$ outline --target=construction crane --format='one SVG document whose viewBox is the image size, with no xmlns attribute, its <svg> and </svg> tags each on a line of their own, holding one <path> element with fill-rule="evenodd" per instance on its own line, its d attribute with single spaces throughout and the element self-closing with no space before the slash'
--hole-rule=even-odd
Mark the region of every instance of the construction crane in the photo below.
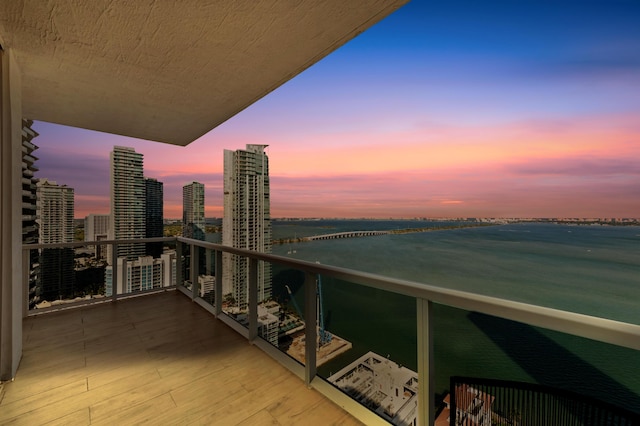
<svg viewBox="0 0 640 426">
<path fill-rule="evenodd" d="M 333 337 L 331 333 L 325 329 L 324 322 L 323 304 L 322 295 L 322 283 L 321 278 L 318 274 L 316 290 L 317 311 L 318 311 L 316 320 L 318 328 L 319 339 L 318 343 L 319 347 L 331 342 Z M 304 317 L 288 285 L 284 285 L 290 297 L 290 299 L 296 311 L 302 320 Z"/>
<path fill-rule="evenodd" d="M 296 311 L 298 314 L 301 320 L 304 320 L 304 316 L 303 316 L 299 307 L 288 285 L 285 285 L 285 287 L 288 293 Z"/>
<path fill-rule="evenodd" d="M 331 342 L 332 338 L 332 334 L 325 329 L 324 322 L 322 291 L 322 284 L 321 277 L 322 276 L 318 275 L 317 282 L 317 292 L 318 314 L 319 340 L 319 346 L 322 346 Z"/>
</svg>

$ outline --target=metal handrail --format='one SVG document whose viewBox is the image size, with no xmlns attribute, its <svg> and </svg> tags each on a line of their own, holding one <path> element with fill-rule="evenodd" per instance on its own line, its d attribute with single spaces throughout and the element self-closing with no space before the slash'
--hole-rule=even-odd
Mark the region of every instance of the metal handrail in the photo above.
<svg viewBox="0 0 640 426">
<path fill-rule="evenodd" d="M 22 250 L 59 248 L 69 248 L 86 246 L 101 245 L 126 244 L 137 243 L 166 242 L 175 242 L 177 237 L 153 237 L 151 238 L 128 239 L 110 240 L 86 241 L 78 241 L 63 243 L 52 243 L 22 244 Z"/>
<path fill-rule="evenodd" d="M 33 244 L 23 245 L 23 252 L 27 253 L 30 249 L 75 247 L 97 245 L 112 245 L 153 242 L 176 242 L 178 289 L 181 289 L 182 277 L 182 248 L 180 243 L 189 244 L 192 258 L 196 246 L 216 252 L 216 276 L 221 265 L 223 252 L 250 258 L 250 271 L 255 270 L 259 261 L 269 262 L 302 271 L 305 275 L 305 293 L 311 316 L 316 301 L 309 299 L 316 293 L 311 289 L 318 274 L 352 283 L 391 292 L 415 298 L 416 302 L 419 391 L 419 424 L 432 424 L 434 417 L 433 355 L 432 314 L 432 304 L 435 303 L 515 321 L 640 351 L 640 325 L 602 318 L 462 291 L 333 266 L 252 251 L 178 236 L 138 239 L 89 241 L 54 244 Z M 249 305 L 250 326 L 246 333 L 235 328 L 251 341 L 305 380 L 308 386 L 312 386 L 343 407 L 348 404 L 340 392 L 323 381 L 316 379 L 315 354 L 312 350 L 306 351 L 304 369 L 301 374 L 298 365 L 287 363 L 284 356 L 267 343 L 256 338 L 257 314 L 257 281 L 254 276 L 250 281 L 252 294 Z M 216 304 L 210 311 L 233 327 L 233 320 L 227 321 L 222 313 L 220 297 L 216 297 Z M 315 341 L 315 327 L 306 327 L 307 341 Z M 366 417 L 356 406 L 350 405 L 348 411 L 362 419 Z M 193 300 L 198 301 L 195 281 L 190 292 Z M 192 282 L 197 264 L 197 255 L 193 260 L 191 275 Z M 216 291 L 222 291 L 221 279 L 216 278 Z M 312 324 L 314 318 L 310 317 L 305 324 Z M 119 296 L 114 293 L 113 301 Z"/>
<path fill-rule="evenodd" d="M 271 262 L 297 269 L 306 273 L 319 274 L 349 282 L 429 301 L 457 308 L 481 313 L 561 332 L 633 349 L 640 350 L 640 325 L 571 312 L 462 291 L 449 289 L 380 275 L 270 254 L 266 254 L 177 236 L 178 241 L 208 249 L 231 253 L 254 259 Z"/>
</svg>

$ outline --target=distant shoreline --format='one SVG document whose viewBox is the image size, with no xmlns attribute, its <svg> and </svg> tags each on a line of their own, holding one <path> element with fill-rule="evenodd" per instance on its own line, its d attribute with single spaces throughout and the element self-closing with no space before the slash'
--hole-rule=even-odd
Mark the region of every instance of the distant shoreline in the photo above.
<svg viewBox="0 0 640 426">
<path fill-rule="evenodd" d="M 449 230 L 478 227 L 495 226 L 500 225 L 496 223 L 461 223 L 456 225 L 450 225 L 439 227 L 428 227 L 412 228 L 398 229 L 375 231 L 375 234 L 369 234 L 365 231 L 363 231 L 366 235 L 361 235 L 359 231 L 345 232 L 334 234 L 326 234 L 329 235 L 340 235 L 339 239 L 350 238 L 358 238 L 383 235 L 396 234 L 403 234 L 427 232 Z M 271 241 L 273 245 L 309 242 L 316 240 L 320 235 L 316 235 L 314 236 L 288 238 L 283 238 Z"/>
<path fill-rule="evenodd" d="M 377 221 L 381 222 L 388 221 L 409 221 L 440 222 L 458 222 L 490 224 L 540 223 L 574 224 L 585 225 L 632 226 L 640 226 L 640 218 L 494 218 L 490 217 L 482 218 L 477 218 L 471 217 L 469 218 L 272 218 L 272 221 L 288 222 L 305 221 Z"/>
<path fill-rule="evenodd" d="M 640 226 L 640 218 L 534 218 L 525 218 L 475 217 L 463 218 L 465 217 L 451 218 L 430 218 L 426 217 L 412 218 L 348 218 L 330 217 L 326 218 L 284 217 L 271 218 L 272 221 L 285 222 L 293 222 L 302 221 L 306 222 L 325 221 L 376 221 L 380 222 L 389 221 L 396 221 L 452 222 L 460 222 L 493 223 L 505 224 L 512 223 L 547 223 L 570 224 L 583 224 L 588 225 L 593 224 L 619 226 Z M 222 221 L 222 218 L 214 217 L 209 217 L 205 218 L 205 225 L 214 225 Z M 182 223 L 181 219 L 175 218 L 164 218 L 165 225 L 175 224 L 177 225 Z M 76 218 L 77 221 L 84 221 L 84 218 Z"/>
</svg>

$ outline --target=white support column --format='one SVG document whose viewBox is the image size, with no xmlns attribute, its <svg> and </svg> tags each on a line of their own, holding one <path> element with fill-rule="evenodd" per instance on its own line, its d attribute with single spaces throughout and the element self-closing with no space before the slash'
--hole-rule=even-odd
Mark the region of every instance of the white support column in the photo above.
<svg viewBox="0 0 640 426">
<path fill-rule="evenodd" d="M 199 265 L 199 252 L 200 248 L 192 243 L 190 249 L 190 265 L 191 263 L 190 272 L 190 279 L 192 284 L 191 295 L 192 300 L 195 300 L 199 295 L 199 285 L 198 281 Z"/>
<path fill-rule="evenodd" d="M 183 267 L 184 269 L 183 247 L 183 243 L 176 240 L 176 284 L 178 287 L 184 286 Z"/>
<path fill-rule="evenodd" d="M 417 298 L 417 323 L 418 379 L 418 425 L 433 425 L 435 418 L 435 396 L 434 392 L 435 388 L 435 375 L 434 362 L 433 341 L 432 302 L 426 299 Z"/>
<path fill-rule="evenodd" d="M 111 244 L 111 252 L 112 278 L 112 293 L 111 297 L 114 302 L 117 300 L 118 294 L 120 290 L 121 285 L 121 278 L 119 275 L 118 260 L 117 256 L 118 248 L 117 244 Z"/>
<path fill-rule="evenodd" d="M 22 244 L 21 159 L 22 115 L 21 78 L 18 66 L 10 49 L 0 50 L 0 258 L 0 381 L 14 379 L 22 353 L 22 326 L 23 302 L 22 255 L 21 248 Z"/>
</svg>

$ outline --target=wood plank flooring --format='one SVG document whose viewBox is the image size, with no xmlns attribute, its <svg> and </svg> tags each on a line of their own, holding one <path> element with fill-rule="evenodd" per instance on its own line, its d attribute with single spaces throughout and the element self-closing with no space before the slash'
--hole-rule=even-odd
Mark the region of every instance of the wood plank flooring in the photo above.
<svg viewBox="0 0 640 426">
<path fill-rule="evenodd" d="M 15 381 L 4 384 L 0 393 L 0 424 L 51 425 L 193 424 L 238 425 L 360 425 L 358 421 L 313 389 L 308 389 L 301 380 L 232 330 L 178 292 L 173 291 L 28 318 L 24 322 L 24 343 L 23 356 Z"/>
</svg>

